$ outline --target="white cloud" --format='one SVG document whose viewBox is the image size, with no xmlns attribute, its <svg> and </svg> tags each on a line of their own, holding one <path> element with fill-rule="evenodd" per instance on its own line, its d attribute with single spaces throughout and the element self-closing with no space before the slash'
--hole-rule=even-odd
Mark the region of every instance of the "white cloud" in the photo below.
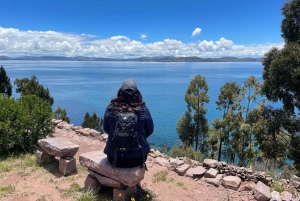
<svg viewBox="0 0 300 201">
<path fill-rule="evenodd" d="M 196 28 L 192 33 L 192 37 L 191 35 L 192 38 L 195 37 L 201 33 L 202 29 L 200 28 Z"/>
<path fill-rule="evenodd" d="M 140 38 L 143 39 L 144 39 L 148 36 L 145 34 L 141 34 Z"/>
<path fill-rule="evenodd" d="M 87 34 L 69 34 L 52 31 L 24 31 L 17 29 L 0 27 L 0 55 L 4 55 L 13 57 L 22 56 L 36 56 L 49 55 L 58 56 L 86 56 L 97 57 L 120 58 L 150 57 L 153 56 L 183 56 L 212 57 L 234 56 L 237 57 L 262 57 L 267 51 L 273 47 L 283 48 L 284 43 L 272 43 L 245 45 L 235 43 L 231 40 L 226 39 L 222 37 L 216 41 L 212 41 L 204 40 L 191 43 L 185 43 L 179 40 L 173 39 L 165 39 L 162 41 L 151 42 L 146 43 L 141 41 L 133 40 L 126 36 L 120 35 L 103 39 L 99 39 L 95 36 Z"/>
</svg>

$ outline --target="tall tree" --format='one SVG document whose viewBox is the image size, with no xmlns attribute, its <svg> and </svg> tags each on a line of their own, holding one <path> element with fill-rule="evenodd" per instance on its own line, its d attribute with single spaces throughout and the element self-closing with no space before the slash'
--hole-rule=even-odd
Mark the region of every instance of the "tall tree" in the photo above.
<svg viewBox="0 0 300 201">
<path fill-rule="evenodd" d="M 52 106 L 54 102 L 54 101 L 53 97 L 50 96 L 50 92 L 48 88 L 44 89 L 43 85 L 39 84 L 39 82 L 36 76 L 34 75 L 30 78 L 32 79 L 24 78 L 20 79 L 16 79 L 14 83 L 17 86 L 16 91 L 17 93 L 21 93 L 21 95 L 35 95 L 39 97 L 44 100 L 48 101 Z"/>
<path fill-rule="evenodd" d="M 195 145 L 195 150 L 197 150 L 200 143 L 200 151 L 205 155 L 208 151 L 207 145 L 208 147 L 207 139 L 208 135 L 209 127 L 208 121 L 205 116 L 208 109 L 203 105 L 209 102 L 208 87 L 205 77 L 200 75 L 196 75 L 190 82 L 190 84 L 187 89 L 185 97 L 185 102 L 186 100 L 188 110 L 181 117 L 178 122 L 177 130 L 181 139 L 184 139 L 185 143 L 191 144 L 192 140 Z"/>
<path fill-rule="evenodd" d="M 61 108 L 62 107 L 58 107 L 57 110 L 55 110 L 53 115 L 55 119 L 58 119 L 56 120 L 61 119 L 63 121 L 70 123 L 70 120 L 68 116 L 67 117 L 67 113 L 66 110 Z"/>
<path fill-rule="evenodd" d="M 253 134 L 253 118 L 251 118 L 250 114 L 254 107 L 253 104 L 254 103 L 257 105 L 259 101 L 263 103 L 263 99 L 260 95 L 261 91 L 261 84 L 252 74 L 244 83 L 242 89 L 242 93 L 240 94 L 241 104 L 237 112 L 239 121 L 237 126 L 240 128 L 239 134 L 240 136 L 239 141 L 237 148 L 238 148 L 237 153 L 239 160 L 239 165 L 245 166 L 251 161 L 255 160 L 255 154 Z"/>
<path fill-rule="evenodd" d="M 81 126 L 84 128 L 89 128 L 97 130 L 101 132 L 102 133 L 103 133 L 103 129 L 102 129 L 104 121 L 103 118 L 98 117 L 96 113 L 92 113 L 94 114 L 91 116 L 90 116 L 89 112 L 86 112 L 84 119 L 84 120 Z"/>
<path fill-rule="evenodd" d="M 227 145 L 226 148 L 227 148 L 227 152 L 231 152 L 231 148 L 229 143 L 231 134 L 236 127 L 233 126 L 233 123 L 236 116 L 235 115 L 236 110 L 239 105 L 239 94 L 241 93 L 241 89 L 239 85 L 235 82 L 231 81 L 226 83 L 221 87 L 219 95 L 217 101 L 216 99 L 217 109 L 218 110 L 222 111 L 222 119 L 216 118 L 213 122 L 213 124 L 214 128 L 220 131 L 218 136 L 219 140 L 218 159 L 219 162 L 221 160 L 222 150 L 223 145 Z"/>
<path fill-rule="evenodd" d="M 6 97 L 10 97 L 12 94 L 12 86 L 10 80 L 10 79 L 7 75 L 5 70 L 3 66 L 1 66 L 0 69 L 0 94 L 4 94 Z"/>
<path fill-rule="evenodd" d="M 300 0 L 291 0 L 293 1 L 286 2 L 282 8 L 282 11 L 284 18 L 281 25 L 282 35 L 286 43 L 283 49 L 273 48 L 267 53 L 266 53 L 262 63 L 264 67 L 263 76 L 264 82 L 262 87 L 262 91 L 270 101 L 281 101 L 283 104 L 283 110 L 277 110 L 272 108 L 268 108 L 267 112 L 274 120 L 279 119 L 278 113 L 287 115 L 288 113 L 291 119 L 300 109 L 300 33 Z M 300 140 L 300 128 L 296 126 L 297 124 L 293 124 L 293 132 L 286 130 L 283 132 L 277 132 L 278 127 L 275 134 L 281 137 L 279 138 L 273 136 L 272 140 L 277 140 L 276 144 L 280 138 L 290 139 L 281 142 L 286 142 L 285 147 L 289 149 L 288 157 L 293 160 L 296 165 L 299 165 L 299 171 L 300 169 L 300 162 L 299 158 L 300 152 L 299 148 Z M 288 124 L 283 126 L 282 122 L 275 121 L 275 125 L 280 123 L 280 128 L 283 128 L 289 125 L 288 121 L 283 121 Z"/>
</svg>

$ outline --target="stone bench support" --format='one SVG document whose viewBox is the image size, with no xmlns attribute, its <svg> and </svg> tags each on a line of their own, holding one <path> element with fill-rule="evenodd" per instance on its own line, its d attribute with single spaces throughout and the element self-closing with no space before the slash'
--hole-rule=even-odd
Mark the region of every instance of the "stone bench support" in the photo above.
<svg viewBox="0 0 300 201">
<path fill-rule="evenodd" d="M 128 196 L 137 192 L 137 186 L 144 177 L 145 172 L 145 168 L 136 167 L 132 168 L 113 168 L 109 162 L 105 154 L 101 151 L 94 151 L 86 153 L 80 155 L 79 161 L 81 165 L 88 168 L 88 172 L 90 173 L 87 177 L 85 181 L 85 188 L 92 187 L 98 187 L 98 185 L 108 186 L 113 188 L 113 200 L 120 201 L 126 200 L 127 196 Z M 97 184 L 96 179 L 98 182 Z"/>
<path fill-rule="evenodd" d="M 37 160 L 39 163 L 45 161 L 49 158 L 49 162 L 53 161 L 55 157 L 59 157 L 59 172 L 64 176 L 72 173 L 76 171 L 76 160 L 74 156 L 77 152 L 79 148 L 79 145 L 77 145 L 65 139 L 61 138 L 45 138 L 47 139 L 42 139 L 38 140 L 38 145 L 39 143 L 40 150 L 38 150 L 36 156 L 37 156 Z"/>
</svg>

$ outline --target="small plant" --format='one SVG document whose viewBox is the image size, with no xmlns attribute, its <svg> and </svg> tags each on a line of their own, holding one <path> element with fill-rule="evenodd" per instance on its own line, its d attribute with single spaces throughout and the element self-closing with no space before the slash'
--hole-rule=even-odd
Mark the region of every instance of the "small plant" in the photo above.
<svg viewBox="0 0 300 201">
<path fill-rule="evenodd" d="M 70 188 L 66 189 L 63 190 L 62 197 L 65 198 L 69 197 L 75 193 L 80 191 L 81 188 L 79 184 L 77 183 L 72 183 L 70 186 Z"/>
<path fill-rule="evenodd" d="M 189 158 L 193 160 L 200 161 L 204 160 L 203 159 L 201 152 L 197 151 L 191 147 L 182 147 L 174 146 L 170 151 L 168 154 L 170 156 L 174 158 L 179 157 L 185 157 Z"/>
<path fill-rule="evenodd" d="M 154 176 L 153 182 L 155 183 L 161 181 L 167 181 L 167 177 L 168 171 L 166 170 L 161 171 L 157 172 Z"/>
<path fill-rule="evenodd" d="M 13 168 L 13 166 L 9 164 L 3 163 L 4 162 L 0 163 L 0 173 L 5 172 L 10 172 Z"/>
<path fill-rule="evenodd" d="M 285 185 L 283 183 L 279 182 L 273 182 L 271 186 L 271 189 L 274 191 L 276 191 L 280 193 L 284 191 L 285 189 Z"/>
<path fill-rule="evenodd" d="M 155 199 L 155 195 L 152 193 L 153 192 L 147 189 L 143 189 L 139 184 L 137 187 L 137 193 L 130 195 L 127 197 L 126 201 L 154 201 Z"/>
<path fill-rule="evenodd" d="M 97 190 L 95 190 L 90 188 L 88 189 L 87 190 L 82 192 L 82 193 L 78 198 L 77 196 L 76 201 L 93 201 L 97 200 L 98 196 L 97 195 Z"/>
<path fill-rule="evenodd" d="M 9 186 L 0 186 L 0 198 L 6 195 L 15 191 L 15 188 L 11 185 L 7 185 Z"/>
<path fill-rule="evenodd" d="M 178 187 L 179 186 L 186 190 L 188 188 L 185 187 L 183 182 L 178 182 L 176 183 Z"/>
</svg>

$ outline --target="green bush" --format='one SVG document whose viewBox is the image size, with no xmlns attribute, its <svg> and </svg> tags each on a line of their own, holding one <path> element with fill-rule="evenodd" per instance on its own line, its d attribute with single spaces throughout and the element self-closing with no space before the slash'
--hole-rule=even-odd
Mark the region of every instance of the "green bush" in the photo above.
<svg viewBox="0 0 300 201">
<path fill-rule="evenodd" d="M 66 110 L 59 107 L 58 106 L 57 110 L 55 110 L 53 114 L 53 118 L 55 118 L 57 120 L 61 119 L 61 120 L 66 122 L 69 123 L 70 123 L 70 120 L 68 116 L 67 117 L 67 113 Z"/>
<path fill-rule="evenodd" d="M 54 127 L 52 121 L 52 110 L 49 102 L 45 101 L 34 95 L 26 95 L 19 98 L 20 99 L 11 98 L 7 98 L 3 96 L 0 96 L 0 154 L 17 153 L 15 152 L 23 153 L 27 152 L 32 153 L 36 150 L 37 146 L 37 141 L 42 138 L 44 138 L 49 134 L 53 133 Z"/>
<path fill-rule="evenodd" d="M 201 152 L 197 151 L 199 152 L 195 151 L 192 147 L 182 147 L 174 146 L 170 151 L 168 154 L 170 156 L 174 158 L 179 157 L 185 157 L 189 158 L 193 160 L 200 161 L 204 160 L 203 159 Z"/>
<path fill-rule="evenodd" d="M 91 117 L 88 111 L 85 115 L 84 120 L 81 126 L 84 128 L 89 128 L 97 130 L 101 132 L 102 134 L 103 132 L 103 128 L 102 130 L 103 122 L 104 122 L 103 118 L 98 117 L 96 113 L 93 113 L 93 114 Z"/>
</svg>

